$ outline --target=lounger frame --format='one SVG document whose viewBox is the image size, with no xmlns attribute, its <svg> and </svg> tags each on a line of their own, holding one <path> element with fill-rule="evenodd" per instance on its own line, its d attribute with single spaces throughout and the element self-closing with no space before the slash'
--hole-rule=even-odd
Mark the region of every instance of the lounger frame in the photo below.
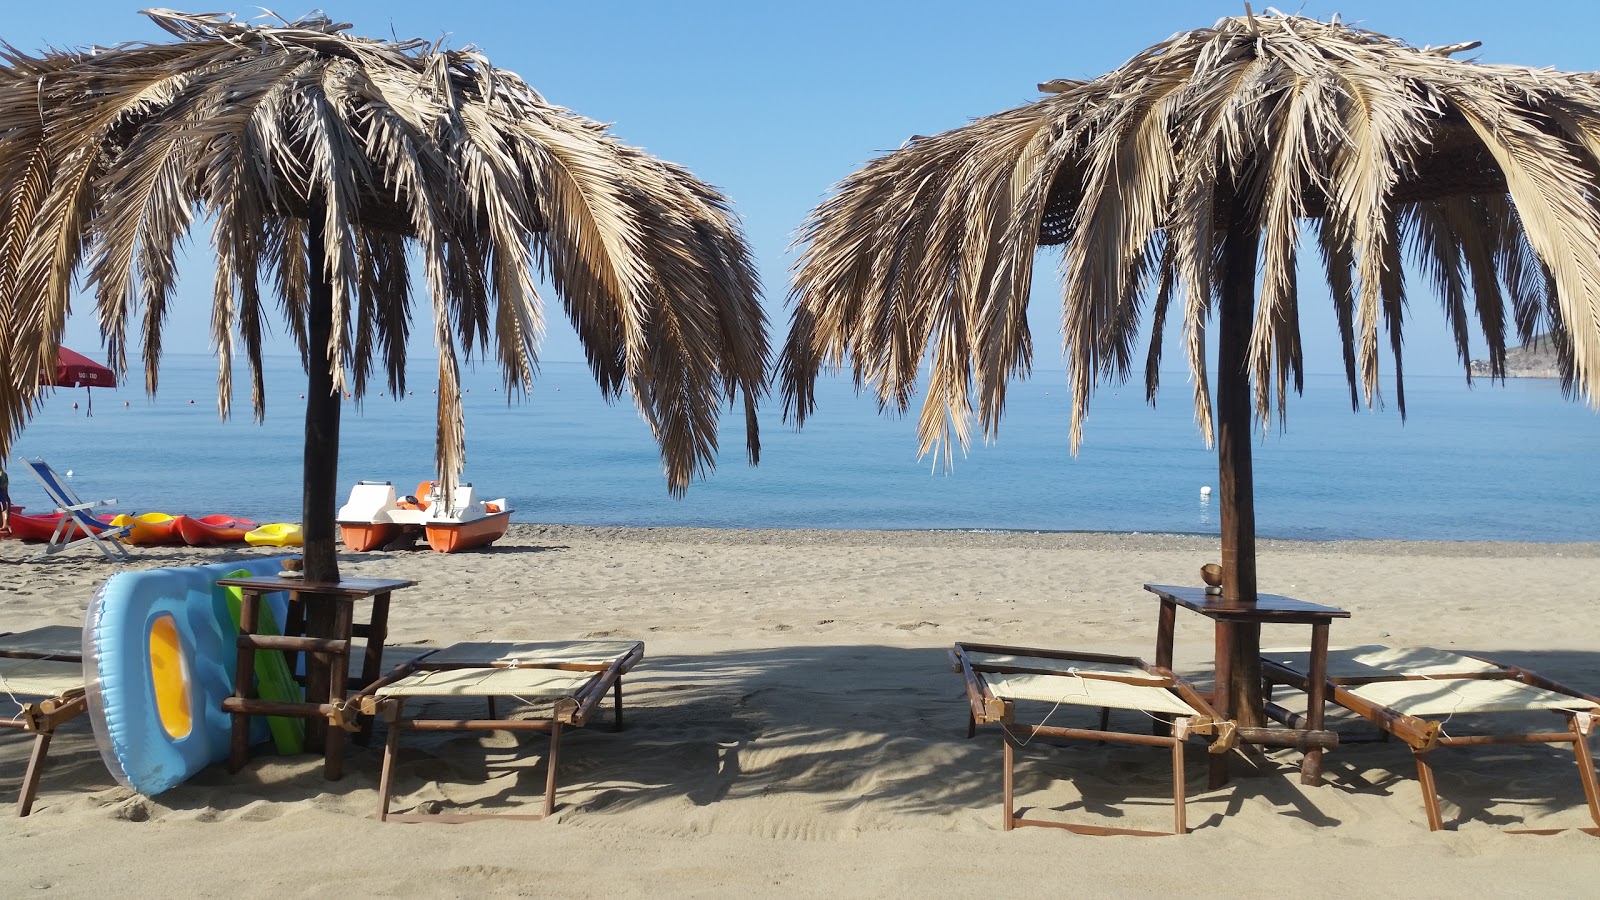
<svg viewBox="0 0 1600 900">
<path fill-rule="evenodd" d="M 1236 742 L 1235 724 L 1222 718 L 1199 692 L 1168 669 L 1148 664 L 1136 657 L 959 642 L 950 650 L 951 665 L 964 676 L 969 708 L 967 736 L 972 738 L 980 724 L 1000 724 L 1003 736 L 1002 829 L 1008 831 L 1020 826 L 1052 827 L 1086 835 L 1162 836 L 1187 833 L 1184 749 L 1189 734 L 1210 738 L 1209 752 L 1217 755 L 1231 750 Z M 1015 813 L 1014 794 L 1015 752 L 1038 737 L 1170 748 L 1174 823 L 1172 832 L 1165 832 L 1026 818 Z M 1076 677 L 1164 689 L 1174 694 L 1199 714 L 1174 718 L 1170 728 L 1156 729 L 1166 733 L 1146 734 L 1109 730 L 1109 708 L 1102 707 L 1098 729 L 1015 723 L 1015 701 L 995 695 L 981 676 L 985 673 L 1061 675 L 1059 667 L 1027 666 L 1025 658 L 1090 665 L 1104 664 L 1139 668 L 1146 676 L 1130 676 L 1090 672 L 1075 673 Z M 1001 654 L 1019 658 L 1016 664 L 983 662 L 972 658 L 972 653 Z"/>
<path fill-rule="evenodd" d="M 55 696 L 19 704 L 20 709 L 8 718 L 0 718 L 0 728 L 16 729 L 32 734 L 34 738 L 17 803 L 17 816 L 24 817 L 29 815 L 37 795 L 38 785 L 53 736 L 59 726 L 85 712 L 87 708 L 85 688 L 80 685 Z M 24 637 L 27 633 L 0 633 L 0 659 L 45 659 L 81 663 L 81 654 L 51 653 L 5 647 L 6 638 Z"/>
<path fill-rule="evenodd" d="M 1600 713 L 1600 698 L 1574 689 L 1520 667 L 1469 654 L 1455 654 L 1494 667 L 1488 671 L 1417 675 L 1403 673 L 1349 677 L 1327 676 L 1326 699 L 1361 716 L 1408 745 L 1415 759 L 1430 832 L 1444 828 L 1430 755 L 1440 747 L 1571 743 L 1590 816 L 1597 827 L 1578 829 L 1600 837 L 1600 782 L 1587 740 Z M 1496 680 L 1515 681 L 1551 692 L 1567 695 L 1592 707 L 1588 710 L 1552 711 L 1568 720 L 1566 731 L 1528 733 L 1524 732 L 1445 735 L 1442 721 L 1409 714 L 1371 701 L 1354 694 L 1350 688 L 1374 683 L 1449 679 Z M 1306 674 L 1265 656 L 1262 661 L 1263 678 L 1269 685 L 1283 684 L 1306 692 L 1311 685 Z M 1521 829 L 1513 833 L 1554 834 L 1568 829 Z"/>
<path fill-rule="evenodd" d="M 540 820 L 554 813 L 561 737 L 564 729 L 583 727 L 609 693 L 614 699 L 613 731 L 623 729 L 623 678 L 643 657 L 644 645 L 634 641 L 631 649 L 608 662 L 566 661 L 515 662 L 510 660 L 475 663 L 442 663 L 429 661 L 441 651 L 432 652 L 400 666 L 389 675 L 362 690 L 352 701 L 364 715 L 381 716 L 388 728 L 379 786 L 379 821 L 452 824 L 493 819 Z M 541 731 L 550 734 L 545 796 L 540 815 L 469 813 L 446 814 L 390 813 L 394 766 L 401 734 L 406 731 L 496 731 Z M 504 719 L 496 715 L 495 694 L 486 693 L 488 719 L 426 719 L 405 717 L 405 697 L 381 695 L 382 689 L 417 672 L 462 669 L 543 669 L 594 673 L 574 695 L 556 701 L 548 718 L 528 719 Z"/>
</svg>

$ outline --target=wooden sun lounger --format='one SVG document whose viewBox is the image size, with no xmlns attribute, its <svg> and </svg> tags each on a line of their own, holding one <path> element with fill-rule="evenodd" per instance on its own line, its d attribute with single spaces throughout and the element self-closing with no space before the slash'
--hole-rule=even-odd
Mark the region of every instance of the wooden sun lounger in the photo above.
<svg viewBox="0 0 1600 900">
<path fill-rule="evenodd" d="M 1008 831 L 1019 825 L 1055 827 L 1081 834 L 1160 836 L 1162 832 L 1030 819 L 1014 814 L 1014 750 L 1039 737 L 1170 747 L 1173 768 L 1174 834 L 1186 834 L 1184 748 L 1188 735 L 1209 736 L 1211 753 L 1225 753 L 1235 745 L 1234 723 L 1221 719 L 1203 696 L 1170 671 L 1130 657 L 957 642 L 950 652 L 952 665 L 964 675 L 969 706 L 968 738 L 974 735 L 979 724 L 1000 723 L 1003 733 L 1003 828 Z M 1015 705 L 1018 700 L 1101 708 L 1099 729 L 1015 723 Z M 1111 708 L 1142 711 L 1172 724 L 1166 735 L 1108 731 Z"/>
<path fill-rule="evenodd" d="M 1427 648 L 1397 649 L 1372 645 L 1327 652 L 1327 700 L 1358 714 L 1410 746 L 1416 761 L 1430 831 L 1444 827 L 1429 755 L 1438 748 L 1506 744 L 1572 744 L 1591 819 L 1600 826 L 1600 785 L 1587 739 L 1600 712 L 1600 698 L 1579 692 L 1523 668 L 1472 656 Z M 1455 716 L 1535 712 L 1548 711 L 1566 718 L 1567 731 L 1449 734 L 1444 727 Z M 1309 687 L 1305 652 L 1263 651 L 1263 677 L 1271 683 L 1286 684 L 1303 691 Z M 1599 827 L 1581 829 L 1600 836 Z M 1523 832 L 1550 834 L 1558 829 Z M 1451 728 L 1462 729 L 1459 720 Z"/>
<path fill-rule="evenodd" d="M 0 702 L 17 708 L 6 718 L 0 718 L 0 727 L 16 729 L 35 735 L 17 806 L 19 816 L 29 816 L 37 793 L 38 784 L 53 735 L 57 727 L 86 711 L 85 681 L 81 658 L 81 629 L 67 626 L 52 626 L 24 632 L 0 634 L 0 695 Z M 27 696 L 41 699 L 24 701 Z"/>
<path fill-rule="evenodd" d="M 379 820 L 384 821 L 455 823 L 494 818 L 536 820 L 553 814 L 561 735 L 564 728 L 583 727 L 609 692 L 614 696 L 614 730 L 622 729 L 622 679 L 643 657 L 643 643 L 635 641 L 464 642 L 425 655 L 407 663 L 365 689 L 353 700 L 364 715 L 380 715 L 389 727 L 380 777 Z M 479 730 L 542 731 L 550 734 L 544 806 L 541 815 L 452 814 L 389 814 L 395 759 L 402 731 Z M 407 718 L 404 708 L 408 700 L 485 697 L 488 707 L 488 719 L 443 719 Z M 536 713 L 532 718 L 503 718 L 496 716 L 495 697 L 511 697 Z"/>
</svg>

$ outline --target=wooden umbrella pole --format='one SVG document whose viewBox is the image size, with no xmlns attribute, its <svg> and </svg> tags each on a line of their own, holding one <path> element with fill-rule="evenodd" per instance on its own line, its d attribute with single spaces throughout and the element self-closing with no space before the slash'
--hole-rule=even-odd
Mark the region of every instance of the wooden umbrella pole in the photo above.
<svg viewBox="0 0 1600 900">
<path fill-rule="evenodd" d="M 1254 603 L 1257 595 L 1256 558 L 1251 439 L 1252 413 L 1248 358 L 1253 316 L 1259 235 L 1243 209 L 1243 197 L 1233 200 L 1230 228 L 1224 239 L 1222 295 L 1220 299 L 1216 401 L 1218 447 L 1223 600 L 1238 605 Z M 1226 692 L 1219 683 L 1217 694 L 1225 713 L 1244 727 L 1262 727 L 1267 723 L 1260 688 L 1260 625 L 1219 622 L 1217 645 L 1219 678 L 1227 678 Z"/>
<path fill-rule="evenodd" d="M 329 344 L 332 325 L 332 284 L 327 269 L 321 204 L 316 204 L 310 217 L 307 242 L 309 295 L 307 317 L 308 381 L 303 468 L 303 536 L 304 576 L 309 581 L 333 583 L 339 580 L 335 541 L 338 449 L 342 398 L 333 383 Z"/>
</svg>

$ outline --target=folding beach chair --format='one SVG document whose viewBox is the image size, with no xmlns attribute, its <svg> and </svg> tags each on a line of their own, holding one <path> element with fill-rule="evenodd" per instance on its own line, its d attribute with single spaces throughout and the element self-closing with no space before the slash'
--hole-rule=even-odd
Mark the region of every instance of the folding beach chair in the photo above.
<svg viewBox="0 0 1600 900">
<path fill-rule="evenodd" d="M 1471 656 L 1427 648 L 1399 649 L 1371 645 L 1327 652 L 1327 700 L 1359 715 L 1408 744 L 1415 757 L 1430 831 L 1441 830 L 1443 824 L 1429 755 L 1439 747 L 1542 743 L 1571 743 L 1591 818 L 1600 827 L 1600 785 L 1587 739 L 1600 712 L 1600 697 L 1584 694 L 1525 669 Z M 1560 714 L 1568 722 L 1566 731 L 1468 733 L 1468 717 L 1540 712 Z M 1306 652 L 1263 650 L 1263 679 L 1270 683 L 1286 684 L 1304 691 L 1308 686 Z M 1584 828 L 1587 833 L 1600 834 L 1600 828 Z"/>
<path fill-rule="evenodd" d="M 19 457 L 39 481 L 61 516 L 59 524 L 45 548 L 36 558 L 44 558 L 90 542 L 105 555 L 108 560 L 127 561 L 132 556 L 120 540 L 132 530 L 132 526 L 110 528 L 90 515 L 87 510 L 115 504 L 115 499 L 86 503 L 80 500 L 70 486 L 58 476 L 42 458 L 31 460 Z M 70 540 L 75 525 L 85 536 L 76 540 Z"/>
<path fill-rule="evenodd" d="M 0 634 L 0 695 L 0 702 L 8 706 L 0 721 L 0 728 L 19 729 L 35 736 L 18 802 L 18 816 L 27 816 L 31 811 L 46 756 L 56 727 L 86 711 L 85 681 L 81 659 L 81 628 L 52 626 L 19 633 Z"/>
<path fill-rule="evenodd" d="M 642 641 L 560 641 L 554 642 L 472 642 L 455 644 L 402 665 L 349 700 L 365 715 L 380 715 L 389 728 L 380 778 L 379 819 L 385 821 L 453 823 L 496 818 L 536 820 L 553 814 L 561 734 L 565 728 L 583 727 L 609 692 L 614 695 L 614 731 L 622 728 L 622 677 L 644 657 Z M 446 814 L 389 814 L 395 760 L 402 731 L 479 730 L 544 731 L 550 734 L 544 805 L 541 815 Z M 447 719 L 407 718 L 406 702 L 468 698 L 487 699 L 488 719 Z M 495 704 L 496 697 L 512 698 L 520 703 L 520 717 L 498 717 Z"/>
<path fill-rule="evenodd" d="M 968 738 L 974 735 L 979 724 L 999 723 L 1003 731 L 1003 828 L 1008 831 L 1019 825 L 1055 827 L 1081 834 L 1159 836 L 1162 832 L 1028 819 L 1014 814 L 1014 750 L 1042 737 L 1169 747 L 1171 752 L 1175 834 L 1186 834 L 1184 748 L 1189 735 L 1210 737 L 1210 753 L 1225 753 L 1235 745 L 1234 723 L 1222 719 L 1196 689 L 1170 671 L 1131 657 L 964 643 L 956 643 L 950 654 L 953 667 L 964 675 L 969 706 Z M 1060 705 L 1100 707 L 1099 728 L 1087 729 L 1045 724 Z M 1112 708 L 1143 712 L 1163 723 L 1156 734 L 1109 730 L 1109 713 Z M 1052 705 L 1039 725 L 1016 724 L 1015 707 L 1020 700 Z"/>
</svg>

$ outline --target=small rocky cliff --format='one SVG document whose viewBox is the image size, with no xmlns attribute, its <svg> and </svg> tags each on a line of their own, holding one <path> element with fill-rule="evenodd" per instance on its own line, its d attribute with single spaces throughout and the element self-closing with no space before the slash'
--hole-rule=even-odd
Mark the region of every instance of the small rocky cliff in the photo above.
<svg viewBox="0 0 1600 900">
<path fill-rule="evenodd" d="M 1555 352 L 1547 336 L 1540 335 L 1525 345 L 1507 350 L 1506 373 L 1507 378 L 1561 378 Z M 1470 365 L 1473 376 L 1489 377 L 1490 373 L 1489 361 L 1485 360 L 1473 360 Z"/>
</svg>

